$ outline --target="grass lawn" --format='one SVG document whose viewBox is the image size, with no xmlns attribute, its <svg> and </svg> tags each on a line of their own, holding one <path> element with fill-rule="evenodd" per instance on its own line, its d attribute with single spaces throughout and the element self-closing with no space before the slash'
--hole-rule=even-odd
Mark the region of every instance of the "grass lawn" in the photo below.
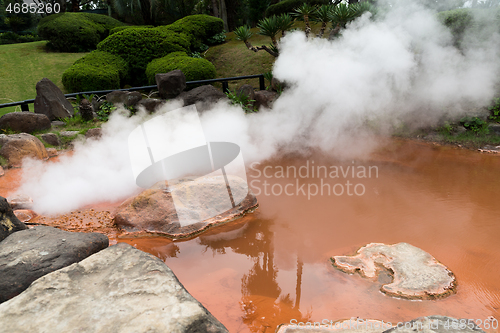
<svg viewBox="0 0 500 333">
<path fill-rule="evenodd" d="M 271 71 L 275 58 L 265 51 L 254 52 L 249 50 L 242 41 L 237 40 L 233 32 L 226 34 L 226 43 L 211 47 L 206 53 L 205 58 L 214 64 L 216 68 L 218 78 L 239 76 L 259 74 Z M 255 28 L 251 31 L 255 34 L 249 41 L 255 46 L 267 45 L 270 44 L 270 38 L 256 34 L 259 29 Z M 250 84 L 256 88 L 260 87 L 258 79 L 249 79 L 251 80 L 229 81 L 229 87 L 231 91 L 245 84 Z"/>
<path fill-rule="evenodd" d="M 87 53 L 69 53 L 47 52 L 44 47 L 46 43 L 44 40 L 36 42 L 16 44 L 0 45 L 0 104 L 36 98 L 36 83 L 45 77 L 54 82 L 59 88 L 64 89 L 61 81 L 62 73 L 74 63 L 78 59 Z M 0 109 L 0 116 L 8 112 L 16 111 L 14 107 Z M 33 110 L 33 104 L 30 104 L 30 110 Z M 20 111 L 20 107 L 16 108 Z"/>
</svg>

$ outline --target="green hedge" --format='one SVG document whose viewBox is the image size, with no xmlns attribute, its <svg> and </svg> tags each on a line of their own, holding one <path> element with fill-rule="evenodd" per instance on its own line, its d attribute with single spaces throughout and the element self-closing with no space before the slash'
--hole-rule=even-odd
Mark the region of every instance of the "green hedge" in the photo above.
<svg viewBox="0 0 500 333">
<path fill-rule="evenodd" d="M 83 52 L 95 49 L 99 42 L 108 36 L 110 29 L 120 26 L 124 24 L 110 17 L 104 15 L 87 13 L 71 13 L 63 13 L 51 15 L 44 18 L 38 23 L 38 33 L 41 38 L 48 40 L 48 47 L 61 52 Z"/>
<path fill-rule="evenodd" d="M 168 30 L 178 33 L 184 33 L 190 37 L 191 49 L 197 49 L 202 43 L 207 44 L 208 39 L 222 32 L 223 32 L 223 21 L 220 19 L 212 16 L 200 14 L 201 15 L 193 15 L 182 18 L 169 25 L 160 28 Z"/>
<path fill-rule="evenodd" d="M 188 81 L 211 79 L 216 78 L 216 70 L 214 65 L 206 59 L 188 57 L 185 52 L 174 52 L 164 57 L 154 60 L 147 65 L 146 73 L 149 84 L 155 84 L 155 75 L 159 73 L 167 73 L 173 70 L 177 70 L 178 69 L 182 71 L 186 77 L 187 82 Z"/>
<path fill-rule="evenodd" d="M 62 82 L 66 90 L 70 92 L 77 92 L 101 90 L 114 89 L 119 89 L 128 72 L 128 64 L 120 57 L 106 52 L 98 51 L 93 51 L 77 61 L 68 69 L 63 73 Z"/>
<path fill-rule="evenodd" d="M 322 5 L 331 3 L 327 0 L 309 0 L 305 1 L 301 0 L 284 0 L 276 4 L 270 6 L 266 9 L 265 16 L 268 17 L 275 15 L 278 16 L 282 14 L 287 13 L 293 12 L 296 8 L 300 7 L 302 4 L 307 3 L 311 5 Z"/>
<path fill-rule="evenodd" d="M 127 29 L 134 29 L 149 28 L 153 28 L 153 26 L 149 25 L 138 25 L 136 26 L 132 25 L 130 26 L 122 26 L 116 27 L 110 30 L 109 35 L 111 35 L 117 32 Z"/>
<path fill-rule="evenodd" d="M 135 29 L 126 29 L 113 34 L 98 44 L 97 49 L 103 51 L 120 56 L 129 64 L 130 72 L 131 84 L 138 85 L 146 83 L 145 69 L 148 63 L 157 58 L 160 58 L 172 52 L 181 51 L 188 51 L 190 45 L 188 37 L 186 35 L 166 30 L 162 28 L 139 28 Z"/>
</svg>

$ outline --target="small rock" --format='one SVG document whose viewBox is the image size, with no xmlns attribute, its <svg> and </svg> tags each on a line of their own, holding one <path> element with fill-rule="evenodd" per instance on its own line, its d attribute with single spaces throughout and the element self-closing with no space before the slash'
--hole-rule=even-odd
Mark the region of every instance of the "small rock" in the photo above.
<svg viewBox="0 0 500 333">
<path fill-rule="evenodd" d="M 254 88 L 250 85 L 244 85 L 240 87 L 237 93 L 238 96 L 243 95 L 247 96 L 249 100 L 255 100 L 255 92 Z"/>
<path fill-rule="evenodd" d="M 121 104 L 127 107 L 131 106 L 135 106 L 142 98 L 142 95 L 138 92 L 117 91 L 113 91 L 113 92 L 107 94 L 106 96 L 106 100 L 111 103 L 116 104 Z"/>
<path fill-rule="evenodd" d="M 174 274 L 162 260 L 124 243 L 118 243 L 79 262 L 46 275 L 33 282 L 30 287 L 18 296 L 0 305 L 0 327 L 6 332 L 74 332 L 76 327 L 80 332 L 187 332 L 224 333 L 228 331 L 208 310 L 188 293 Z"/>
<path fill-rule="evenodd" d="M 58 152 L 56 148 L 46 148 L 49 158 L 53 157 L 58 156 Z"/>
<path fill-rule="evenodd" d="M 44 146 L 40 140 L 36 137 L 32 135 L 25 133 L 19 134 L 8 135 L 8 140 L 4 144 L 0 150 L 0 155 L 4 157 L 8 160 L 10 166 L 18 167 L 22 165 L 22 160 L 26 157 L 30 157 L 36 159 L 44 160 L 48 159 L 48 155 L 46 150 Z"/>
<path fill-rule="evenodd" d="M 193 89 L 189 91 L 182 92 L 178 97 L 184 101 L 185 106 L 189 105 L 196 104 L 198 111 L 204 111 L 210 108 L 211 105 L 217 102 L 221 99 L 227 99 L 227 96 L 222 92 L 216 88 L 211 85 L 204 85 Z"/>
<path fill-rule="evenodd" d="M 0 134 L 0 146 L 2 146 L 7 142 L 9 138 L 8 139 L 8 135 L 4 134 Z"/>
<path fill-rule="evenodd" d="M 94 120 L 94 115 L 93 108 L 91 104 L 87 99 L 82 99 L 79 106 L 79 112 L 81 116 L 84 121 L 91 121 L 93 118 Z"/>
<path fill-rule="evenodd" d="M 488 126 L 488 127 L 490 131 L 490 133 L 497 134 L 495 135 L 500 135 L 500 124 L 496 123 L 490 123 Z"/>
<path fill-rule="evenodd" d="M 65 97 L 61 90 L 51 81 L 46 78 L 44 78 L 36 84 L 37 95 L 34 102 L 34 109 L 35 113 L 45 114 L 51 121 L 58 118 L 66 118 L 70 117 L 75 113 L 72 105 Z"/>
<path fill-rule="evenodd" d="M 35 131 L 50 129 L 51 123 L 48 117 L 44 114 L 38 114 L 30 112 L 12 112 L 4 115 L 0 118 L 0 129 L 10 129 L 16 132 L 32 133 Z"/>
<path fill-rule="evenodd" d="M 278 92 L 279 91 L 284 89 L 285 88 L 285 84 L 277 79 L 273 77 L 271 81 L 271 87 L 272 91 Z"/>
<path fill-rule="evenodd" d="M 448 296 L 455 292 L 457 283 L 454 274 L 425 251 L 406 243 L 400 243 L 392 245 L 388 245 L 377 243 L 371 243 L 359 249 L 356 256 L 336 256 L 332 258 L 332 262 L 335 267 L 344 272 L 352 274 L 357 272 L 366 278 L 376 279 L 381 271 L 383 265 L 393 276 L 393 281 L 389 284 L 385 284 L 381 287 L 381 291 L 391 296 L 412 299 L 433 299 Z"/>
<path fill-rule="evenodd" d="M 75 136 L 79 134 L 79 131 L 63 131 L 59 133 L 60 136 L 65 137 L 71 137 Z"/>
<path fill-rule="evenodd" d="M 183 92 L 186 87 L 186 80 L 185 76 L 181 70 L 175 70 L 170 72 L 157 74 L 155 76 L 156 83 L 158 87 L 160 97 L 166 99 L 170 99 L 176 97 Z"/>
<path fill-rule="evenodd" d="M 65 126 L 66 124 L 66 123 L 62 121 L 58 121 L 56 120 L 51 122 L 52 127 L 58 127 Z"/>
<path fill-rule="evenodd" d="M 2 166 L 0 166 L 0 176 L 2 176 L 6 173 L 5 172 Z"/>
<path fill-rule="evenodd" d="M 18 194 L 11 196 L 7 197 L 7 200 L 10 205 L 14 210 L 19 209 L 31 209 L 33 204 L 33 200 L 28 196 L 23 194 Z"/>
<path fill-rule="evenodd" d="M 17 209 L 19 210 L 14 210 L 14 213 L 17 218 L 22 222 L 27 222 L 38 216 L 34 211 L 27 209 Z"/>
<path fill-rule="evenodd" d="M 16 232 L 0 242 L 0 274 L 2 278 L 0 282 L 0 303 L 5 301 L 19 294 L 28 288 L 32 282 L 49 273 L 70 265 L 83 259 L 107 247 L 109 243 L 107 236 L 99 233 L 76 233 L 64 231 L 59 229 L 45 226 L 37 226 L 33 228 Z"/>
<path fill-rule="evenodd" d="M 153 99 L 147 98 L 149 99 L 143 99 L 137 103 L 136 108 L 144 107 L 147 112 L 152 113 L 153 113 L 160 107 L 165 103 L 165 101 L 160 99 Z"/>
<path fill-rule="evenodd" d="M 265 90 L 255 91 L 255 97 L 254 108 L 259 109 L 262 107 L 267 108 L 272 108 L 272 105 L 277 98 L 278 97 L 277 93 Z"/>
<path fill-rule="evenodd" d="M 480 152 L 491 153 L 500 153 L 500 146 L 498 146 L 486 145 L 485 147 L 478 149 Z"/>
<path fill-rule="evenodd" d="M 27 229 L 27 228 L 14 214 L 12 208 L 4 197 L 0 197 L 0 244 L 2 244 L 2 241 L 10 235 L 15 232 Z"/>
<path fill-rule="evenodd" d="M 86 132 L 85 136 L 88 140 L 88 138 L 92 138 L 99 139 L 102 135 L 102 129 L 100 128 L 91 128 Z"/>
<path fill-rule="evenodd" d="M 46 133 L 41 135 L 41 138 L 47 143 L 54 146 L 60 146 L 61 144 L 61 142 L 58 136 L 54 133 Z"/>
</svg>

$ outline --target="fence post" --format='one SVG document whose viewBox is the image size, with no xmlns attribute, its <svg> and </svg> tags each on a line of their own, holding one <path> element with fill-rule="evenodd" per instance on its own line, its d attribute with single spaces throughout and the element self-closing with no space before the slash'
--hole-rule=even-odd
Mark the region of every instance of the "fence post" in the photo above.
<svg viewBox="0 0 500 333">
<path fill-rule="evenodd" d="M 229 93 L 228 82 L 229 81 L 223 81 L 222 84 L 223 92 L 225 93 Z"/>
<path fill-rule="evenodd" d="M 28 103 L 24 103 L 22 104 L 21 105 L 21 110 L 24 112 L 29 112 L 29 107 Z"/>
<path fill-rule="evenodd" d="M 260 90 L 264 90 L 266 89 L 265 84 L 265 80 L 264 75 L 260 75 L 262 76 L 259 76 L 259 85 Z"/>
</svg>

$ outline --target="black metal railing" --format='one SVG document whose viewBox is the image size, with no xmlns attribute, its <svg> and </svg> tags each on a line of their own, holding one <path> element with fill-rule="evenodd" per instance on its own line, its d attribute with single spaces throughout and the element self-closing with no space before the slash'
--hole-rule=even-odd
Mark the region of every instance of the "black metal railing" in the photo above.
<svg viewBox="0 0 500 333">
<path fill-rule="evenodd" d="M 205 80 L 191 81 L 186 82 L 186 85 L 191 85 L 198 84 L 222 82 L 222 87 L 224 92 L 229 92 L 229 81 L 242 80 L 244 79 L 259 78 L 259 89 L 264 91 L 265 87 L 265 82 L 263 74 L 256 74 L 258 75 L 253 75 L 234 77 L 214 79 Z M 87 95 L 94 94 L 98 95 L 102 94 L 106 94 L 115 91 L 133 91 L 148 90 L 157 89 L 157 85 L 150 85 L 152 86 L 133 87 L 129 88 L 95 91 L 80 92 L 67 94 L 63 95 L 66 97 L 74 97 L 85 94 Z M 34 103 L 34 99 L 27 100 L 3 104 L 0 104 L 0 108 L 11 107 L 20 105 L 22 111 L 29 111 L 29 104 Z"/>
</svg>

